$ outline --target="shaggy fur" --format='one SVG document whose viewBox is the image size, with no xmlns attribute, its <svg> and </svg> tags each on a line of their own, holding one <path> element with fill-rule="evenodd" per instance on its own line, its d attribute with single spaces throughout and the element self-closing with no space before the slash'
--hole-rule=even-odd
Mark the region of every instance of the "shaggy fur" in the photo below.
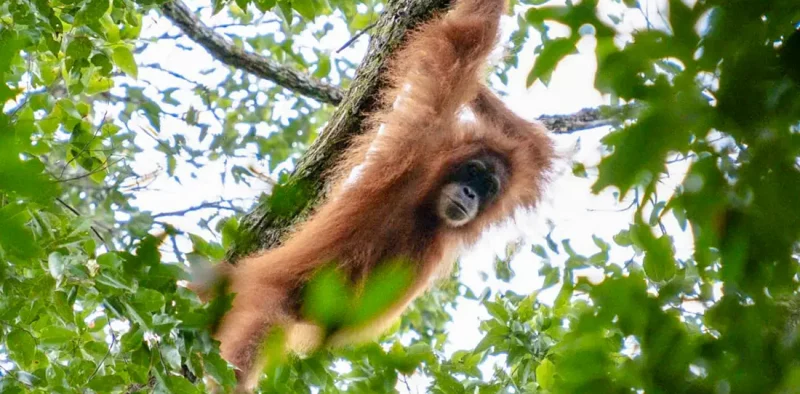
<svg viewBox="0 0 800 394">
<path fill-rule="evenodd" d="M 232 308 L 224 317 L 214 337 L 220 340 L 222 356 L 239 368 L 240 390 L 248 390 L 256 384 L 264 363 L 257 355 L 267 328 L 279 326 L 286 330 L 289 349 L 302 351 L 316 348 L 322 341 L 322 329 L 300 319 L 297 312 L 298 290 L 321 265 L 334 261 L 356 286 L 380 263 L 401 256 L 412 262 L 415 280 L 404 297 L 367 326 L 346 328 L 334 333 L 327 341 L 334 345 L 369 340 L 389 327 L 411 301 L 428 287 L 432 280 L 448 270 L 461 247 L 475 241 L 484 228 L 509 217 L 516 208 L 532 208 L 538 199 L 553 156 L 552 144 L 542 127 L 519 118 L 480 82 L 487 58 L 497 39 L 499 20 L 505 9 L 505 0 L 460 0 L 451 11 L 418 29 L 389 68 L 389 88 L 383 93 L 381 110 L 370 117 L 367 134 L 357 138 L 333 173 L 334 186 L 325 203 L 278 248 L 243 260 L 236 265 L 221 264 L 220 273 L 227 278 L 230 292 L 236 293 Z M 496 200 L 465 226 L 454 228 L 445 226 L 436 214 L 433 204 L 448 174 L 462 162 L 483 152 L 491 152 L 504 160 L 509 176 Z M 473 112 L 472 120 L 461 116 L 466 107 Z"/>
</svg>

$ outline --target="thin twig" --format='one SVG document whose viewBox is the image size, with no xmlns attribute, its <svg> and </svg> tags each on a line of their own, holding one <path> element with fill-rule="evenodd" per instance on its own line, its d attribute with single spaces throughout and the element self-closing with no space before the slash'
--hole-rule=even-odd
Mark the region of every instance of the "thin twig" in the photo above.
<svg viewBox="0 0 800 394">
<path fill-rule="evenodd" d="M 207 90 L 206 86 L 200 82 L 192 80 L 177 72 L 163 68 L 163 66 L 159 64 L 147 64 L 139 66 L 142 68 L 149 68 L 157 70 L 168 74 L 175 78 L 179 79 L 196 86 Z"/>
<path fill-rule="evenodd" d="M 109 329 L 110 334 L 112 338 L 111 344 L 109 346 L 107 352 L 101 361 L 87 380 L 86 384 L 84 386 L 88 385 L 96 374 L 97 374 L 99 370 L 103 365 L 106 360 L 110 354 L 116 342 L 116 336 L 113 331 L 114 330 Z"/>
<path fill-rule="evenodd" d="M 120 159 L 108 164 L 108 161 L 104 162 L 102 167 L 82 175 L 71 178 L 60 179 L 56 179 L 55 182 L 59 182 L 59 183 L 72 181 L 86 178 L 90 176 L 105 170 L 109 168 L 113 165 L 119 163 L 125 159 Z"/>
<path fill-rule="evenodd" d="M 409 393 L 413 392 L 412 391 L 410 386 L 406 375 L 401 375 L 401 380 L 404 384 Z"/>
<path fill-rule="evenodd" d="M 371 23 L 363 29 L 357 33 L 336 51 L 336 53 L 339 53 L 348 47 L 359 38 L 368 31 L 377 25 L 377 21 Z"/>
<path fill-rule="evenodd" d="M 42 89 L 30 90 L 25 93 L 21 99 L 17 100 L 17 104 L 13 107 L 10 108 L 6 114 L 9 117 L 14 117 L 18 111 L 22 109 L 27 103 L 31 96 L 42 93 L 46 92 L 46 88 L 40 88 Z"/>
<path fill-rule="evenodd" d="M 60 173 L 59 178 L 61 178 L 69 165 L 75 160 L 85 153 L 89 151 L 89 147 L 96 139 L 98 135 L 97 131 L 101 130 L 106 118 L 107 112 L 103 117 L 103 121 L 96 129 L 93 134 L 92 138 L 84 144 L 80 151 L 64 164 Z"/>
<path fill-rule="evenodd" d="M 228 39 L 200 21 L 191 9 L 182 0 L 174 0 L 164 3 L 160 8 L 162 13 L 178 27 L 191 39 L 204 48 L 214 57 L 225 64 L 241 69 L 261 78 L 272 81 L 281 86 L 325 103 L 338 104 L 342 99 L 342 90 L 337 86 L 320 81 L 298 71 L 274 61 L 259 54 L 246 51 L 238 47 Z"/>
<path fill-rule="evenodd" d="M 254 26 L 258 26 L 276 23 L 281 23 L 281 20 L 277 19 L 268 19 L 266 20 L 260 20 L 255 23 L 251 24 L 233 23 L 222 24 L 210 26 L 210 28 L 215 29 L 222 29 L 236 27 L 244 27 L 251 28 Z"/>
<path fill-rule="evenodd" d="M 29 335 L 33 340 L 36 346 L 38 346 L 39 345 L 37 337 L 32 334 L 29 330 L 20 326 L 6 321 L 0 320 L 0 324 L 22 331 Z"/>
<path fill-rule="evenodd" d="M 587 208 L 586 210 L 589 212 L 623 212 L 633 208 L 636 203 L 636 200 L 633 200 L 628 206 L 624 208 L 614 209 L 597 209 Z"/>
<path fill-rule="evenodd" d="M 82 216 L 79 211 L 78 211 L 60 198 L 56 198 L 57 203 L 58 202 L 67 209 L 77 216 L 80 217 Z M 99 232 L 94 226 L 95 225 L 91 225 L 90 228 L 95 235 L 96 236 L 100 239 L 103 244 L 106 244 L 106 242 Z"/>
<path fill-rule="evenodd" d="M 8 376 L 10 377 L 21 384 L 28 387 L 33 387 L 31 384 L 24 382 L 18 378 L 12 372 L 0 365 L 0 369 L 4 372 L 3 376 Z"/>
<path fill-rule="evenodd" d="M 184 259 L 177 243 L 176 236 L 174 235 L 169 235 L 172 244 L 173 250 L 173 252 L 180 263 L 184 263 L 186 259 Z"/>
<path fill-rule="evenodd" d="M 227 206 L 221 205 L 222 201 L 218 202 L 206 202 L 193 207 L 188 208 L 183 210 L 168 212 L 159 213 L 151 215 L 152 219 L 171 216 L 182 216 L 188 213 L 204 209 L 223 209 L 232 211 L 237 213 L 241 213 L 242 211 L 232 206 Z"/>
</svg>

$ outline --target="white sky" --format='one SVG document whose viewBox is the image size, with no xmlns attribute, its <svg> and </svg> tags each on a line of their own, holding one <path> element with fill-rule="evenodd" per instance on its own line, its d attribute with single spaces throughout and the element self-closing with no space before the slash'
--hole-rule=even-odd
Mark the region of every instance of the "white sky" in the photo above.
<svg viewBox="0 0 800 394">
<path fill-rule="evenodd" d="M 558 174 L 548 189 L 545 200 L 533 215 L 520 214 L 514 224 L 487 232 L 483 239 L 461 258 L 461 280 L 478 294 L 487 286 L 497 291 L 510 289 L 520 293 L 530 293 L 541 286 L 542 280 L 538 274 L 541 259 L 530 252 L 530 243 L 544 244 L 543 237 L 548 233 L 547 219 L 555 224 L 552 236 L 556 242 L 568 237 L 577 252 L 588 256 L 598 251 L 592 240 L 594 234 L 611 243 L 612 236 L 629 225 L 632 211 L 616 212 L 630 204 L 630 200 L 616 204 L 610 190 L 593 196 L 590 189 L 602 151 L 599 141 L 609 130 L 604 128 L 553 137 L 563 158 L 558 163 Z M 530 41 L 520 54 L 520 69 L 510 72 L 506 103 L 521 116 L 532 119 L 542 114 L 572 113 L 584 108 L 607 104 L 607 99 L 592 87 L 596 66 L 593 53 L 594 39 L 586 36 L 579 44 L 579 53 L 565 58 L 553 74 L 549 88 L 537 82 L 531 89 L 525 89 L 525 79 L 534 59 L 533 47 L 538 44 L 538 33 L 532 32 Z M 179 184 L 162 172 L 147 189 L 137 193 L 134 204 L 144 210 L 155 212 L 175 211 L 218 199 L 254 199 L 269 186 L 252 188 L 230 182 L 222 184 L 219 176 L 225 164 L 221 161 L 209 162 L 201 169 L 179 164 L 177 172 L 183 182 Z M 158 63 L 191 79 L 212 85 L 221 79 L 227 70 L 185 37 L 177 42 L 195 49 L 188 52 L 177 47 L 168 39 L 151 45 L 136 58 L 139 64 Z M 479 321 L 489 317 L 479 303 L 463 300 L 454 312 L 450 340 L 447 351 L 473 348 L 482 337 L 478 329 Z M 601 8 L 621 15 L 625 34 L 647 25 L 644 15 L 649 15 L 651 25 L 663 25 L 654 5 L 661 0 L 642 1 L 646 13 L 630 11 L 623 14 L 624 6 L 604 0 Z M 343 22 L 332 19 L 335 29 L 318 44 L 330 51 L 334 59 L 343 56 L 358 62 L 366 50 L 367 36 L 363 37 L 339 55 L 334 53 L 349 37 Z M 524 245 L 511 263 L 516 277 L 508 284 L 495 279 L 493 273 L 494 254 L 503 255 L 508 241 L 523 239 Z M 154 141 L 142 132 L 135 141 L 146 150 L 136 156 L 135 169 L 142 174 L 166 168 L 164 155 L 154 150 Z M 208 210 L 165 219 L 180 229 L 210 238 L 211 234 L 199 228 L 196 222 L 213 211 Z M 139 68 L 140 80 L 147 80 L 162 89 L 172 86 L 191 88 L 186 84 L 158 70 Z M 691 234 L 681 232 L 669 214 L 665 223 L 675 241 L 678 258 L 687 258 L 691 252 Z M 191 144 L 197 131 L 170 117 L 162 117 L 161 135 L 165 138 L 173 132 L 184 134 Z M 661 186 L 658 195 L 665 199 L 682 179 L 688 162 L 670 166 L 670 175 Z M 145 19 L 144 37 L 158 36 L 165 31 L 179 33 L 167 20 L 151 15 Z M 590 175 L 589 180 L 572 176 L 571 161 L 585 163 Z M 212 25 L 230 22 L 223 13 L 211 18 L 207 9 L 202 15 L 203 22 Z M 612 248 L 611 261 L 624 262 L 632 257 L 630 251 Z M 186 105 L 173 112 L 182 113 L 187 110 L 191 95 L 176 93 L 175 97 Z M 258 163 L 254 160 L 230 160 L 227 166 L 253 164 L 266 169 L 266 163 Z M 542 302 L 551 302 L 558 290 L 558 285 L 540 295 Z M 309 36 L 296 40 L 300 46 L 314 46 L 316 40 Z M 252 28 L 224 30 L 238 34 L 251 34 Z M 200 73 L 213 65 L 220 69 L 206 76 Z M 412 379 L 412 386 L 424 388 L 424 379 Z M 566 27 L 556 27 L 551 31 L 564 33 Z M 273 25 L 260 25 L 258 29 L 273 29 Z M 489 280 L 482 281 L 481 272 L 488 273 Z M 192 247 L 185 243 L 180 246 L 187 251 Z M 204 108 L 200 103 L 194 103 L 194 108 Z M 483 370 L 490 377 L 491 367 Z M 551 262 L 561 266 L 564 260 Z M 156 93 L 152 87 L 145 92 Z M 404 384 L 397 388 L 405 392 Z M 563 253 L 558 259 L 567 259 Z"/>
</svg>

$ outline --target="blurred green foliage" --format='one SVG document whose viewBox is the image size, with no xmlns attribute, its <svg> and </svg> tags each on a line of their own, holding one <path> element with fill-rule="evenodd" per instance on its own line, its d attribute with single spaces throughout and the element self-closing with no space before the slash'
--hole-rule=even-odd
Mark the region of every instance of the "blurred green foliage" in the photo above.
<svg viewBox="0 0 800 394">
<path fill-rule="evenodd" d="M 658 18 L 627 36 L 618 34 L 624 12 L 648 14 L 636 0 L 579 1 L 515 0 L 508 56 L 494 71 L 501 84 L 508 84 L 508 72 L 519 65 L 519 52 L 533 44 L 537 57 L 526 82 L 547 82 L 561 60 L 575 51 L 580 41 L 591 35 L 598 64 L 594 87 L 614 98 L 612 104 L 636 103 L 636 111 L 620 111 L 619 125 L 602 140 L 609 151 L 597 167 L 575 163 L 573 176 L 594 178 L 593 193 L 614 187 L 622 198 L 635 195 L 629 226 L 608 241 L 594 236 L 595 251 L 576 251 L 567 239 L 545 238 L 530 250 L 545 284 L 528 295 L 488 288 L 477 294 L 454 277 L 419 299 L 404 315 L 399 327 L 376 343 L 273 364 L 261 385 L 264 392 L 404 392 L 410 374 L 423 379 L 426 393 L 632 393 L 791 393 L 800 390 L 798 270 L 800 222 L 800 11 L 796 0 L 666 0 Z M 180 183 L 193 175 L 178 172 L 253 154 L 268 163 L 264 172 L 236 164 L 219 173 L 222 183 L 256 184 L 286 162 L 292 163 L 316 137 L 332 108 L 217 63 L 203 65 L 208 81 L 198 82 L 166 64 L 139 61 L 164 42 L 182 50 L 192 50 L 190 43 L 172 31 L 144 37 L 161 1 L 8 0 L 0 3 L 0 292 L 0 393 L 207 392 L 210 381 L 229 390 L 234 383 L 233 370 L 219 355 L 207 329 L 231 300 L 204 305 L 177 281 L 187 279 L 186 266 L 219 261 L 238 236 L 238 220 L 224 218 L 225 210 L 245 211 L 243 204 L 212 207 L 198 224 L 205 234 L 189 234 L 168 224 L 160 214 L 139 210 L 133 200 L 158 176 Z M 344 20 L 351 35 L 369 26 L 382 8 L 381 2 L 328 0 L 215 0 L 204 12 L 225 16 L 231 23 L 218 26 L 235 43 L 319 79 L 347 87 L 357 65 L 349 56 L 337 56 L 315 44 L 334 28 L 328 18 Z M 332 270 L 308 285 L 309 316 L 330 328 L 365 321 L 394 299 L 408 278 L 393 270 L 354 290 Z M 487 313 L 480 326 L 483 338 L 471 348 L 447 352 L 452 310 L 477 301 Z M 676 154 L 692 163 L 680 187 L 667 197 L 655 193 Z M 670 216 L 695 239 L 691 258 L 677 258 L 673 238 L 661 221 Z M 163 171 L 141 174 L 133 164 L 138 153 L 150 149 L 163 154 Z M 279 186 L 272 197 L 287 216 L 296 213 L 302 192 Z M 497 279 L 508 283 L 516 274 L 509 255 L 494 264 Z M 578 273 L 587 268 L 601 271 L 605 280 L 590 282 Z M 538 298 L 548 288 L 559 289 L 552 306 Z M 168 88 L 155 83 L 154 72 L 174 79 Z M 610 257 L 620 250 L 635 256 L 624 262 Z M 272 25 L 253 34 L 236 27 Z M 702 305 L 701 312 L 685 310 L 687 302 Z M 554 26 L 567 26 L 570 32 L 556 36 Z"/>
</svg>

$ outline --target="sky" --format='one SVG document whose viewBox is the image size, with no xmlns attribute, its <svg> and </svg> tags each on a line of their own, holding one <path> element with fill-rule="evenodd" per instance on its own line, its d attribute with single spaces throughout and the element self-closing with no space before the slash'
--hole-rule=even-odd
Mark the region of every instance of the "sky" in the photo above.
<svg viewBox="0 0 800 394">
<path fill-rule="evenodd" d="M 577 253 L 590 255 L 598 251 L 592 240 L 592 234 L 610 242 L 613 235 L 628 227 L 633 210 L 622 211 L 631 204 L 632 196 L 618 202 L 610 189 L 596 195 L 589 193 L 596 167 L 605 152 L 599 140 L 611 129 L 604 127 L 570 134 L 553 135 L 559 156 L 554 177 L 546 190 L 544 200 L 533 213 L 517 213 L 513 222 L 487 231 L 479 242 L 461 256 L 460 280 L 478 294 L 486 287 L 499 291 L 510 290 L 526 294 L 541 287 L 542 281 L 538 273 L 542 259 L 530 252 L 532 244 L 543 244 L 543 237 L 551 231 L 553 240 L 569 239 Z M 526 89 L 525 80 L 535 58 L 533 47 L 538 44 L 538 34 L 534 32 L 520 55 L 519 68 L 512 71 L 507 87 L 494 78 L 492 82 L 506 93 L 505 103 L 519 115 L 531 120 L 540 115 L 573 113 L 583 108 L 609 104 L 609 100 L 592 87 L 596 65 L 593 52 L 594 40 L 590 35 L 580 40 L 578 53 L 567 57 L 559 64 L 548 87 L 539 82 Z M 136 193 L 134 205 L 155 213 L 182 210 L 207 201 L 238 199 L 243 207 L 270 187 L 266 184 L 250 187 L 229 182 L 222 184 L 219 175 L 226 164 L 220 161 L 210 161 L 201 170 L 180 165 L 176 173 L 183 179 L 179 185 L 162 171 L 147 188 Z M 185 50 L 175 45 L 175 41 L 165 40 L 152 44 L 136 58 L 139 64 L 158 63 L 191 79 L 213 85 L 224 77 L 225 67 L 206 75 L 201 72 L 217 61 L 185 37 L 176 42 L 193 49 Z M 474 347 L 482 337 L 478 329 L 479 321 L 489 316 L 478 302 L 463 300 L 452 313 L 454 318 L 447 352 Z M 641 1 L 643 11 L 624 11 L 624 7 L 609 0 L 601 0 L 601 9 L 617 14 L 621 19 L 619 45 L 623 44 L 632 31 L 650 26 L 663 27 L 663 2 L 659 0 Z M 340 55 L 334 52 L 350 39 L 345 24 L 331 17 L 335 29 L 318 43 L 311 36 L 297 39 L 298 45 L 319 45 L 330 50 L 333 57 L 345 57 L 354 61 L 360 60 L 366 51 L 368 36 L 364 35 Z M 165 169 L 164 154 L 155 150 L 155 142 L 143 132 L 135 141 L 146 150 L 136 156 L 134 167 L 141 175 Z M 494 278 L 493 267 L 496 255 L 504 257 L 507 243 L 520 240 L 518 251 L 510 262 L 516 276 L 509 284 Z M 197 226 L 197 221 L 213 212 L 206 210 L 164 219 L 183 231 L 196 233 L 208 238 L 215 236 Z M 665 224 L 674 238 L 678 258 L 687 258 L 692 251 L 691 232 L 681 232 L 671 215 L 667 215 Z M 162 89 L 171 86 L 190 88 L 187 84 L 161 71 L 149 68 L 140 68 L 139 77 Z M 155 37 L 167 32 L 180 33 L 167 19 L 151 14 L 144 21 L 143 37 Z M 659 196 L 665 199 L 681 181 L 689 163 L 679 162 L 669 166 L 669 175 L 660 186 Z M 162 138 L 174 133 L 186 134 L 191 144 L 194 133 L 181 122 L 169 117 L 162 117 Z M 212 17 L 206 7 L 200 18 L 210 26 L 229 22 L 224 12 Z M 259 29 L 275 29 L 274 25 L 266 24 L 255 27 L 224 30 L 239 35 L 251 35 Z M 572 162 L 582 162 L 590 173 L 589 179 L 578 178 L 571 173 Z M 611 261 L 624 262 L 634 257 L 621 248 L 612 248 Z M 177 92 L 174 96 L 185 104 L 174 112 L 185 112 L 195 97 Z M 540 293 L 540 302 L 551 303 L 558 290 L 558 286 Z M 266 164 L 251 158 L 227 163 L 266 168 Z M 424 377 L 415 377 L 410 382 L 413 392 L 424 392 Z M 589 269 L 580 273 L 595 281 L 602 280 L 602 274 Z M 566 26 L 551 26 L 555 35 L 568 33 Z M 508 18 L 503 24 L 505 37 L 511 34 Z M 564 255 L 551 262 L 555 266 L 563 266 Z M 188 252 L 192 246 L 183 241 L 181 248 Z M 122 105 L 111 103 L 108 109 L 113 111 Z M 504 51 L 498 50 L 493 58 L 496 62 Z M 191 1 L 193 8 L 206 2 Z M 154 94 L 155 90 L 149 86 L 145 93 Z M 488 363 L 484 370 L 490 374 L 491 368 Z M 134 119 L 132 126 L 144 124 Z M 330 18 L 321 18 L 319 24 Z"/>
</svg>

